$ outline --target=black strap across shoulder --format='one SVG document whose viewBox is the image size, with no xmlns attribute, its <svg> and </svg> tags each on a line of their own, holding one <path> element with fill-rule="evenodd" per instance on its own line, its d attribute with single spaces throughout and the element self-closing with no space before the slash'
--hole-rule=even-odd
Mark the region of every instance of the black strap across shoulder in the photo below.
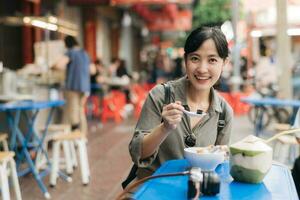
<svg viewBox="0 0 300 200">
<path fill-rule="evenodd" d="M 122 183 L 122 188 L 125 189 L 129 183 L 135 179 L 137 175 L 136 174 L 138 168 L 139 167 L 135 164 L 134 163 L 130 171 L 128 176 Z"/>
<path fill-rule="evenodd" d="M 164 99 L 164 103 L 165 105 L 170 103 L 171 101 L 171 89 L 169 84 L 168 83 L 164 83 L 163 86 L 164 86 L 165 94 Z"/>
<path fill-rule="evenodd" d="M 218 138 L 222 130 L 225 126 L 225 113 L 223 112 L 222 111 L 219 115 L 218 123 L 217 132 L 217 138 L 215 142 L 215 145 L 217 145 Z"/>
<path fill-rule="evenodd" d="M 218 123 L 218 127 L 217 131 L 218 135 L 219 135 L 221 131 L 225 126 L 225 113 L 223 112 L 222 111 L 219 115 Z"/>
</svg>

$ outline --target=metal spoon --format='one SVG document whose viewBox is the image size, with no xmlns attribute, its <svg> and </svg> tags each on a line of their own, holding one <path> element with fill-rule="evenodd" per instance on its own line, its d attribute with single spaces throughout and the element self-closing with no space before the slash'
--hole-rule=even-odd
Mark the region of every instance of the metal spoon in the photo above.
<svg viewBox="0 0 300 200">
<path fill-rule="evenodd" d="M 198 112 L 197 110 L 197 112 L 193 112 L 185 110 L 182 111 L 187 115 L 191 117 L 204 117 L 202 116 L 206 115 L 206 113 L 202 111 Z"/>
</svg>

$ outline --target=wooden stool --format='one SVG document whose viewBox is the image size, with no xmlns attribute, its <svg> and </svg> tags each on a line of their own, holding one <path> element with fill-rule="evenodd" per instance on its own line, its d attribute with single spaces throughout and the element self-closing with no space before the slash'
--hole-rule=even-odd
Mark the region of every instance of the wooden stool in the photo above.
<svg viewBox="0 0 300 200">
<path fill-rule="evenodd" d="M 9 151 L 8 142 L 7 141 L 8 135 L 5 133 L 0 133 L 0 142 L 2 143 L 3 147 L 3 151 Z"/>
<path fill-rule="evenodd" d="M 70 134 L 65 134 L 57 135 L 53 137 L 54 144 L 53 145 L 53 153 L 52 166 L 50 178 L 50 183 L 51 187 L 56 185 L 56 180 L 58 176 L 59 168 L 60 152 L 61 144 L 65 145 L 63 144 L 70 142 L 75 142 L 77 145 L 79 156 L 82 180 L 83 184 L 86 185 L 89 183 L 89 178 L 90 174 L 88 160 L 86 145 L 87 140 L 86 139 L 85 135 L 83 134 L 79 131 L 75 131 Z M 70 152 L 66 151 L 64 151 L 66 161 L 70 156 Z M 67 166 L 67 168 L 69 167 L 71 166 Z"/>
<path fill-rule="evenodd" d="M 43 149 L 47 151 L 48 153 L 48 143 L 53 140 L 55 136 L 60 135 L 70 134 L 71 132 L 71 126 L 68 124 L 53 124 L 49 125 L 47 134 L 45 137 L 43 145 Z M 77 167 L 78 166 L 76 156 L 75 145 L 73 141 L 63 142 L 63 150 L 65 155 L 67 155 L 66 160 L 65 158 L 65 163 L 67 167 L 67 172 L 69 175 L 73 173 L 73 167 Z M 45 165 L 46 159 L 44 155 L 40 151 L 36 160 L 36 165 L 38 169 Z"/>
<path fill-rule="evenodd" d="M 14 152 L 10 152 L 8 151 L 6 152 L 0 152 L 0 177 L 1 187 L 2 199 L 4 200 L 8 200 L 10 199 L 9 184 L 8 179 L 9 173 L 10 173 L 15 193 L 15 196 L 17 200 L 21 200 L 22 199 L 21 196 L 20 188 L 18 180 L 18 178 L 16 170 L 16 165 L 13 157 L 15 156 Z"/>
</svg>

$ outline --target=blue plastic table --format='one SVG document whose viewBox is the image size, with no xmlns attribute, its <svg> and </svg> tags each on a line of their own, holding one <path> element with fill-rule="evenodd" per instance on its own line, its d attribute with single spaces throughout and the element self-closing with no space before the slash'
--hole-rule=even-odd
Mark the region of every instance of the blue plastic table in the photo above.
<svg viewBox="0 0 300 200">
<path fill-rule="evenodd" d="M 290 100 L 286 99 L 270 98 L 271 97 L 265 98 L 255 98 L 248 97 L 244 98 L 241 98 L 241 101 L 247 103 L 251 104 L 256 107 L 277 106 L 275 107 L 291 107 L 294 109 L 293 114 L 292 118 L 291 116 L 291 120 L 292 122 L 294 118 L 298 108 L 300 108 L 300 101 L 298 100 Z M 258 120 L 256 122 L 258 123 L 254 124 L 254 126 L 256 135 L 258 135 L 262 130 L 262 125 L 263 115 L 264 109 L 259 109 L 263 112 L 259 112 Z"/>
<path fill-rule="evenodd" d="M 31 157 L 29 150 L 37 152 L 38 151 L 42 151 L 48 160 L 47 152 L 42 148 L 43 142 L 48 130 L 48 125 L 50 124 L 54 109 L 56 107 L 64 105 L 65 102 L 62 100 L 56 100 L 54 101 L 20 101 L 2 104 L 0 104 L 0 112 L 5 112 L 7 119 L 10 131 L 10 149 L 16 152 L 16 159 L 18 171 L 18 175 L 21 176 L 31 172 L 32 173 L 40 188 L 46 197 L 50 196 L 47 189 L 42 181 L 42 177 L 44 176 L 45 172 L 38 173 L 34 162 Z M 44 131 L 41 135 L 37 134 L 34 128 L 37 115 L 41 109 L 50 109 L 46 122 Z M 21 114 L 24 114 L 27 130 L 26 132 L 22 132 L 19 127 L 20 120 Z M 20 171 L 19 168 L 22 161 L 24 161 L 28 164 L 28 168 L 24 170 Z M 50 163 L 48 161 L 48 167 L 50 167 Z"/>
<path fill-rule="evenodd" d="M 219 199 L 230 200 L 298 200 L 298 198 L 294 183 L 289 169 L 283 166 L 273 164 L 271 169 L 264 179 L 262 183 L 258 184 L 250 184 L 233 181 L 229 173 L 228 163 L 224 163 L 218 166 L 216 170 L 221 180 L 221 186 L 220 193 L 215 196 L 201 196 L 200 200 L 207 200 Z M 133 198 L 139 200 L 182 200 L 187 199 L 187 188 L 188 176 L 178 176 L 176 177 L 165 177 L 151 180 L 145 183 L 138 189 Z M 156 174 L 172 173 L 185 171 L 190 166 L 186 160 L 172 160 L 163 164 L 155 173 Z"/>
</svg>

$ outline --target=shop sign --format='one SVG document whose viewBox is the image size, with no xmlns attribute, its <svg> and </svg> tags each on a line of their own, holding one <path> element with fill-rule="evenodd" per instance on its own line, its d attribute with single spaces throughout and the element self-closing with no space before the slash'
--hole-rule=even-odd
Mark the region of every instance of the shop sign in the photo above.
<svg viewBox="0 0 300 200">
<path fill-rule="evenodd" d="M 183 31 L 190 30 L 192 26 L 192 11 L 188 9 L 184 10 L 180 10 L 178 9 L 176 4 L 166 4 L 160 11 L 156 11 L 150 10 L 148 6 L 141 4 L 136 4 L 132 7 L 135 12 L 136 12 L 142 17 L 147 25 L 147 28 L 151 31 L 169 31 L 167 30 L 174 31 Z"/>
<path fill-rule="evenodd" d="M 147 28 L 151 31 L 187 31 L 191 29 L 192 27 L 192 12 L 189 10 L 184 10 L 182 11 L 178 11 L 176 19 L 172 19 L 166 15 L 160 14 L 162 15 L 159 15 L 155 18 L 147 23 Z"/>
</svg>

